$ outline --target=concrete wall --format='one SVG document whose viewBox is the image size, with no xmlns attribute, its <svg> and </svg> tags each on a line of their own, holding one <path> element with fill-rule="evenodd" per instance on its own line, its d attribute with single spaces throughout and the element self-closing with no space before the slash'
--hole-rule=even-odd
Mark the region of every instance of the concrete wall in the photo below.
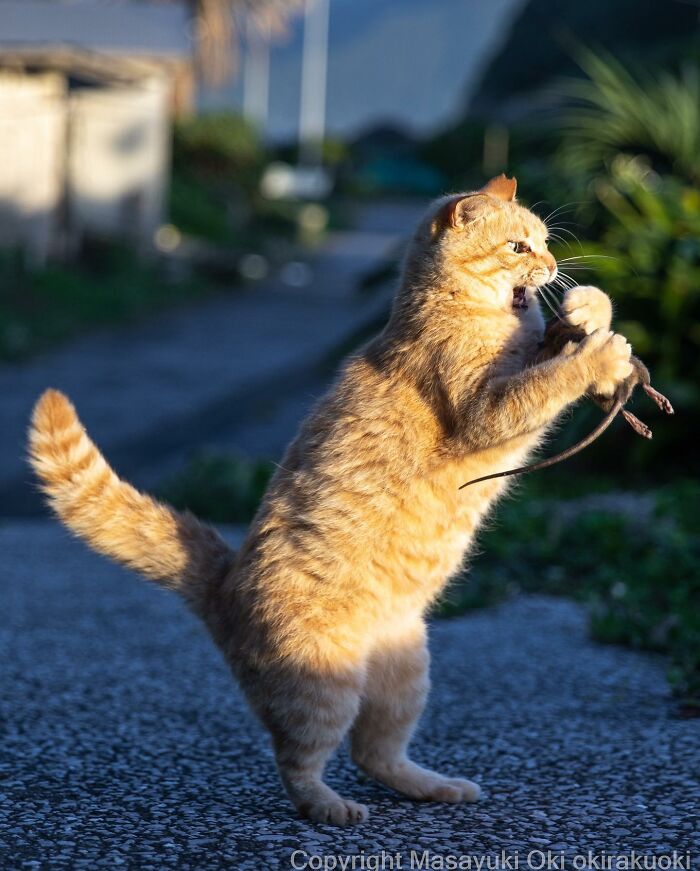
<svg viewBox="0 0 700 871">
<path fill-rule="evenodd" d="M 67 107 L 64 77 L 50 74 L 31 76 L 0 73 L 0 242 L 4 247 L 22 247 L 32 261 L 43 261 L 48 256 L 59 228 L 64 182 L 65 146 Z"/>
<path fill-rule="evenodd" d="M 0 245 L 22 247 L 32 261 L 43 262 L 50 254 L 76 250 L 87 234 L 124 238 L 144 248 L 150 247 L 155 231 L 164 220 L 170 158 L 170 79 L 156 75 L 134 86 L 84 88 L 67 92 L 65 80 L 60 74 L 28 75 L 0 73 Z"/>
<path fill-rule="evenodd" d="M 89 233 L 124 236 L 145 246 L 150 244 L 159 225 L 163 223 L 170 162 L 170 88 L 166 79 L 154 77 L 138 86 L 77 90 L 70 95 L 70 120 L 67 180 L 70 224 L 73 232 L 80 236 Z"/>
</svg>

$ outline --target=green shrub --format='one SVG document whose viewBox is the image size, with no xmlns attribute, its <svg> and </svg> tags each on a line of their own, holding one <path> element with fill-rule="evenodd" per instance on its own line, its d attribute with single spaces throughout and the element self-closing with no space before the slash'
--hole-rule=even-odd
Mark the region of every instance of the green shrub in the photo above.
<svg viewBox="0 0 700 871">
<path fill-rule="evenodd" d="M 628 159 L 620 157 L 613 162 L 609 175 L 596 181 L 595 188 L 598 201 L 606 212 L 604 229 L 596 243 L 584 245 L 584 251 L 603 256 L 595 260 L 595 274 L 619 304 L 618 316 L 623 320 L 628 335 L 640 353 L 654 363 L 659 377 L 696 380 L 700 372 L 700 332 L 697 327 L 700 317 L 700 191 L 671 176 L 658 176 L 640 159 Z"/>
<path fill-rule="evenodd" d="M 169 209 L 170 219 L 180 230 L 189 235 L 206 239 L 212 243 L 224 245 L 232 241 L 233 229 L 227 208 L 227 197 L 213 187 L 198 181 L 194 177 L 181 173 L 174 176 L 171 183 Z"/>
<path fill-rule="evenodd" d="M 649 156 L 656 171 L 675 174 L 689 182 L 700 181 L 700 71 L 696 65 L 688 64 L 679 75 L 663 70 L 654 75 L 634 76 L 620 63 L 610 55 L 597 55 L 590 51 L 580 51 L 578 60 L 588 78 L 572 80 L 563 91 L 575 104 L 563 117 L 564 141 L 563 155 L 568 170 L 586 176 L 601 173 L 620 154 Z"/>
<path fill-rule="evenodd" d="M 178 122 L 174 131 L 173 158 L 173 176 L 170 194 L 170 214 L 172 222 L 186 233 L 220 246 L 242 246 L 243 229 L 251 217 L 252 203 L 256 196 L 265 154 L 254 129 L 242 118 L 232 113 L 214 113 L 190 117 Z"/>
<path fill-rule="evenodd" d="M 266 461 L 256 461 L 236 456 L 216 454 L 203 454 L 193 459 L 185 470 L 164 483 L 159 489 L 158 495 L 177 508 L 190 510 L 199 517 L 221 523 L 247 523 L 252 519 L 274 469 L 274 464 Z"/>
<path fill-rule="evenodd" d="M 174 162 L 177 170 L 200 172 L 225 183 L 235 181 L 241 184 L 255 184 L 265 157 L 265 153 L 255 129 L 240 116 L 225 111 L 192 116 L 178 122 L 175 127 L 173 148 Z"/>
<path fill-rule="evenodd" d="M 542 499 L 505 503 L 498 509 L 493 528 L 480 536 L 481 554 L 473 557 L 471 569 L 449 589 L 437 612 L 447 616 L 502 599 L 518 591 L 572 596 L 590 608 L 592 631 L 598 639 L 669 654 L 671 661 L 670 678 L 676 692 L 690 705 L 700 705 L 700 484 L 688 481 L 663 488 L 654 494 L 591 495 L 571 500 Z"/>
<path fill-rule="evenodd" d="M 228 248 L 229 252 L 264 249 L 272 242 L 292 238 L 296 232 L 298 205 L 266 200 L 258 193 L 261 174 L 270 157 L 252 126 L 235 113 L 222 112 L 205 114 L 180 121 L 175 127 L 173 171 L 169 204 L 171 221 L 185 233 L 214 245 Z"/>
<path fill-rule="evenodd" d="M 685 434 L 700 426 L 700 224 L 700 191 L 673 176 L 658 176 L 644 159 L 620 156 L 613 161 L 606 176 L 598 177 L 594 183 L 597 207 L 598 238 L 567 250 L 560 246 L 555 251 L 564 274 L 569 266 L 575 266 L 569 275 L 579 283 L 593 283 L 605 289 L 615 301 L 615 328 L 629 338 L 636 352 L 650 368 L 653 382 L 670 397 L 679 415 L 671 419 L 659 414 L 648 400 L 638 397 L 638 412 L 643 419 L 648 419 L 654 431 L 654 440 L 630 439 L 629 449 L 620 459 L 618 442 L 607 438 L 598 444 L 600 468 L 611 468 L 612 462 L 632 474 L 660 475 L 672 467 L 692 474 L 700 471 L 700 463 L 695 447 Z M 575 259 L 566 263 L 567 254 Z"/>
<path fill-rule="evenodd" d="M 202 296 L 203 290 L 199 283 L 190 280 L 175 281 L 168 278 L 156 263 L 143 261 L 123 246 L 107 245 L 91 253 L 79 264 L 55 264 L 32 270 L 25 267 L 20 259 L 4 254 L 0 260 L 0 359 L 20 359 L 78 334 L 88 328 L 119 323 L 135 319 L 159 308 Z"/>
</svg>

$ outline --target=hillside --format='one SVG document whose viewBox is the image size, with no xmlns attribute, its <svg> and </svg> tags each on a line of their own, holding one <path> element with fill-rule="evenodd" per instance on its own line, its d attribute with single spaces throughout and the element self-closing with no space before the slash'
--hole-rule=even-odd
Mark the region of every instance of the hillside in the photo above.
<svg viewBox="0 0 700 871">
<path fill-rule="evenodd" d="M 471 99 L 471 110 L 477 114 L 488 113 L 499 103 L 538 89 L 557 75 L 575 72 L 576 68 L 571 55 L 576 43 L 614 51 L 617 57 L 634 65 L 648 65 L 649 60 L 673 62 L 680 57 L 700 54 L 700 45 L 698 41 L 700 7 L 677 0 L 579 0 L 530 0 L 515 17 L 509 34 L 486 66 Z"/>
</svg>

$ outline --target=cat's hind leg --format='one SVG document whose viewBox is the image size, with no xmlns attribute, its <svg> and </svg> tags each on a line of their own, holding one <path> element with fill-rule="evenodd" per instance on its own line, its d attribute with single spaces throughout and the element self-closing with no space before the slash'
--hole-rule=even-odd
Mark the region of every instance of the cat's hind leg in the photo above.
<svg viewBox="0 0 700 871">
<path fill-rule="evenodd" d="M 444 776 L 414 763 L 407 755 L 407 748 L 417 721 L 424 707 L 429 689 L 429 655 L 426 644 L 424 621 L 417 618 L 400 639 L 374 653 L 369 662 L 360 711 L 351 731 L 351 748 L 353 760 L 368 776 L 413 799 L 442 802 L 476 801 L 480 793 L 479 787 L 469 780 Z"/>
<path fill-rule="evenodd" d="M 357 824 L 367 820 L 368 812 L 366 806 L 340 796 L 323 781 L 323 774 L 327 761 L 346 735 L 357 714 L 364 673 L 359 669 L 317 673 L 310 670 L 285 670 L 284 674 L 266 676 L 263 686 L 258 687 L 256 706 L 271 733 L 278 769 L 288 796 L 301 815 L 313 821 L 341 825 Z"/>
</svg>

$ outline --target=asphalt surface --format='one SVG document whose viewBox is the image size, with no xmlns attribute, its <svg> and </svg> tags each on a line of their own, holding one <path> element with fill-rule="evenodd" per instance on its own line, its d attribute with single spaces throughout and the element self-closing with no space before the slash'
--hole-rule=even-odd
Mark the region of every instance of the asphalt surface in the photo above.
<svg viewBox="0 0 700 871">
<path fill-rule="evenodd" d="M 326 383 L 317 386 L 312 377 L 318 364 L 359 330 L 389 309 L 390 287 L 374 293 L 358 293 L 358 282 L 365 272 L 393 254 L 398 243 L 413 227 L 426 204 L 381 202 L 356 208 L 351 230 L 329 233 L 319 250 L 309 254 L 307 285 L 290 287 L 277 275 L 188 306 L 160 312 L 137 323 L 95 331 L 24 363 L 2 364 L 0 378 L 0 516 L 33 517 L 42 515 L 40 499 L 33 497 L 24 456 L 28 420 L 37 397 L 50 385 L 70 395 L 89 431 L 104 452 L 131 481 L 146 486 L 180 468 L 191 454 L 216 444 L 274 458 L 291 439 L 299 419 Z M 278 409 L 292 394 L 296 400 L 292 409 Z M 265 431 L 260 442 L 250 430 Z"/>
<path fill-rule="evenodd" d="M 603 867 L 595 857 L 636 853 L 648 856 L 690 851 L 699 868 L 700 725 L 672 718 L 663 660 L 589 642 L 583 613 L 571 603 L 543 598 L 522 598 L 502 607 L 432 625 L 434 691 L 414 747 L 417 760 L 450 774 L 467 776 L 482 784 L 483 798 L 476 806 L 424 805 L 407 801 L 372 783 L 360 781 L 343 751 L 330 766 L 328 780 L 336 789 L 370 806 L 371 820 L 360 828 L 340 830 L 299 820 L 281 792 L 268 744 L 203 629 L 176 598 L 95 557 L 48 521 L 0 525 L 1 579 L 0 644 L 0 870 L 19 869 L 252 869 L 344 867 L 337 862 L 355 856 L 354 868 L 440 867 L 441 857 L 519 856 L 519 869 L 538 868 L 541 853 L 563 854 L 566 868 Z M 411 864 L 427 851 L 430 865 Z"/>
</svg>

